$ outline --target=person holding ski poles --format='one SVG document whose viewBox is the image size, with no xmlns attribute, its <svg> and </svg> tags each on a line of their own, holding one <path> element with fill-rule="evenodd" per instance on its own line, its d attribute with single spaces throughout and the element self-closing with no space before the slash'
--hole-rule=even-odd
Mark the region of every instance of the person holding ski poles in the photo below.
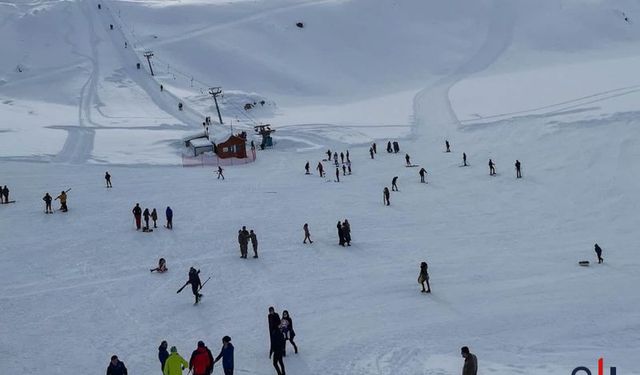
<svg viewBox="0 0 640 375">
<path fill-rule="evenodd" d="M 179 293 L 188 285 L 191 284 L 192 291 L 194 295 L 195 299 L 195 304 L 197 304 L 202 296 L 199 292 L 203 285 L 199 277 L 200 270 L 196 270 L 195 268 L 191 267 L 188 274 L 189 280 L 176 292 Z"/>
</svg>

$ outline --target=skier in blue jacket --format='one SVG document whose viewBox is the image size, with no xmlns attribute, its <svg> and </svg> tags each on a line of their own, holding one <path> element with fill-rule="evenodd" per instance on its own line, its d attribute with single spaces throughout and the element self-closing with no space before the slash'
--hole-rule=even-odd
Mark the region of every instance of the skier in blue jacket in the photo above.
<svg viewBox="0 0 640 375">
<path fill-rule="evenodd" d="M 214 363 L 222 358 L 222 363 L 223 367 L 224 375 L 233 375 L 234 361 L 234 347 L 231 342 L 231 338 L 228 336 L 223 336 L 222 341 L 223 345 L 219 354 L 214 361 Z"/>
</svg>

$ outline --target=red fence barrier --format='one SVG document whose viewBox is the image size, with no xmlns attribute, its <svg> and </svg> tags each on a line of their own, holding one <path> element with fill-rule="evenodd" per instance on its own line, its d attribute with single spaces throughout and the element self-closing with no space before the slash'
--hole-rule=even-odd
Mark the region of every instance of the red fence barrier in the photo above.
<svg viewBox="0 0 640 375">
<path fill-rule="evenodd" d="M 183 167 L 225 166 L 229 166 L 247 164 L 255 161 L 256 157 L 256 150 L 249 150 L 247 153 L 247 158 L 240 159 L 238 158 L 220 158 L 214 154 L 203 154 L 195 156 L 182 155 L 182 161 Z"/>
</svg>

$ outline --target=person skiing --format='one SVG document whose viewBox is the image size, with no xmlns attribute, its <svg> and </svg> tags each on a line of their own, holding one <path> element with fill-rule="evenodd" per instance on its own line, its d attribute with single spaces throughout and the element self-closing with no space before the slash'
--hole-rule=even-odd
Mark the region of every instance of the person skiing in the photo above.
<svg viewBox="0 0 640 375">
<path fill-rule="evenodd" d="M 111 360 L 106 372 L 106 375 L 128 375 L 128 372 L 126 367 L 124 363 L 120 361 L 116 355 L 111 356 Z"/>
<path fill-rule="evenodd" d="M 369 150 L 370 158 L 373 159 L 374 159 L 374 151 L 372 147 L 371 146 Z"/>
<path fill-rule="evenodd" d="M 169 354 L 166 360 L 163 370 L 163 375 L 182 375 L 182 371 L 187 368 L 189 368 L 189 363 L 183 357 L 179 355 L 176 347 L 172 346 L 170 350 L 171 354 Z"/>
<path fill-rule="evenodd" d="M 323 166 L 321 162 L 318 162 L 318 164 L 316 168 L 318 170 L 320 177 L 324 177 L 324 171 Z"/>
<path fill-rule="evenodd" d="M 387 146 L 387 151 L 388 153 L 392 153 L 393 152 L 392 148 L 391 141 L 388 141 Z"/>
<path fill-rule="evenodd" d="M 132 210 L 132 212 L 134 216 L 136 228 L 136 230 L 140 230 L 141 228 L 141 220 L 142 210 L 139 205 L 139 203 L 136 203 L 135 207 Z"/>
<path fill-rule="evenodd" d="M 157 221 L 158 217 L 157 213 L 156 208 L 153 208 L 152 212 L 151 213 L 151 218 L 153 222 L 154 226 L 154 228 L 157 228 Z"/>
<path fill-rule="evenodd" d="M 332 157 L 331 159 L 332 154 L 329 148 L 327 151 L 327 157 L 328 161 L 331 161 Z"/>
<path fill-rule="evenodd" d="M 45 213 L 50 214 L 48 213 L 53 213 L 52 206 L 51 208 L 52 198 L 48 192 L 47 192 L 43 198 L 42 198 L 45 203 Z"/>
<path fill-rule="evenodd" d="M 197 349 L 193 351 L 189 363 L 189 370 L 195 375 L 210 375 L 213 370 L 213 357 L 209 349 L 205 345 L 203 341 L 198 341 L 197 345 Z"/>
<path fill-rule="evenodd" d="M 224 336 L 222 339 L 222 343 L 223 345 L 219 354 L 214 360 L 214 364 L 222 358 L 222 363 L 224 375 L 233 375 L 234 361 L 234 347 L 231 342 L 231 338 L 228 336 Z"/>
<path fill-rule="evenodd" d="M 285 346 L 286 342 L 283 334 L 280 329 L 277 328 L 271 331 L 270 338 L 271 348 L 269 357 L 272 358 L 273 365 L 276 370 L 277 375 L 285 375 L 285 368 L 283 360 L 283 356 L 285 355 Z"/>
<path fill-rule="evenodd" d="M 390 193 L 388 187 L 385 187 L 383 190 L 383 204 L 389 206 L 390 204 L 389 197 L 390 199 Z"/>
<path fill-rule="evenodd" d="M 338 220 L 337 227 L 338 234 L 339 240 L 339 245 L 343 246 L 343 247 L 345 246 L 345 242 L 344 231 L 342 225 L 343 224 L 339 221 Z"/>
<path fill-rule="evenodd" d="M 161 364 L 161 371 L 164 372 L 166 361 L 169 356 L 169 352 L 167 351 L 168 345 L 167 341 L 163 340 L 158 348 L 158 358 Z"/>
<path fill-rule="evenodd" d="M 172 210 L 168 205 L 165 212 L 166 220 L 166 228 L 168 229 L 172 229 L 172 224 L 173 212 Z"/>
<path fill-rule="evenodd" d="M 467 164 L 467 157 L 466 153 L 463 152 L 463 166 L 465 166 L 466 168 Z"/>
<path fill-rule="evenodd" d="M 410 157 L 408 154 L 405 154 L 406 165 L 409 166 L 411 166 Z"/>
<path fill-rule="evenodd" d="M 342 151 L 340 154 L 341 163 L 344 164 L 344 154 Z"/>
<path fill-rule="evenodd" d="M 375 142 L 372 144 L 372 148 L 375 154 L 377 154 L 377 146 Z"/>
<path fill-rule="evenodd" d="M 421 179 L 421 183 L 426 183 L 425 178 L 427 171 L 426 172 L 425 168 L 421 168 L 419 172 L 420 177 Z"/>
<path fill-rule="evenodd" d="M 192 292 L 195 298 L 195 304 L 197 304 L 202 296 L 199 292 L 202 286 L 201 281 L 199 277 L 200 270 L 197 270 L 191 266 L 188 275 L 188 280 L 182 288 L 178 290 L 178 293 L 187 285 L 191 284 Z"/>
<path fill-rule="evenodd" d="M 310 166 L 308 160 L 305 165 L 305 174 L 309 175 L 310 174 L 310 170 L 309 172 Z"/>
<path fill-rule="evenodd" d="M 9 192 L 10 192 L 6 184 L 2 190 L 2 195 L 4 198 L 4 203 L 9 203 Z"/>
<path fill-rule="evenodd" d="M 474 354 L 470 353 L 469 348 L 465 346 L 461 348 L 461 356 L 465 359 L 462 372 L 462 375 L 477 375 L 478 366 L 477 362 L 477 358 Z"/>
<path fill-rule="evenodd" d="M 312 244 L 313 242 L 310 237 L 309 226 L 308 228 L 308 223 L 306 223 L 303 225 L 304 237 L 303 243 L 306 244 L 306 241 L 309 240 L 309 243 Z"/>
<path fill-rule="evenodd" d="M 221 166 L 218 166 L 217 173 L 217 179 L 220 179 L 222 177 L 223 181 L 225 178 L 223 174 L 223 168 L 222 170 Z"/>
<path fill-rule="evenodd" d="M 392 182 L 392 191 L 399 191 L 397 185 L 398 176 L 394 176 L 396 177 L 393 177 Z"/>
<path fill-rule="evenodd" d="M 108 171 L 105 174 L 106 186 L 107 188 L 111 188 L 112 186 L 111 180 L 111 176 Z"/>
<path fill-rule="evenodd" d="M 157 267 L 154 269 L 150 269 L 150 272 L 156 272 L 163 273 L 167 271 L 168 269 L 166 266 L 166 261 L 164 258 L 160 258 L 158 263 L 158 267 Z M 166 351 L 166 346 L 165 349 Z"/>
<path fill-rule="evenodd" d="M 55 200 L 60 200 L 60 205 L 61 205 L 60 209 L 62 212 L 66 212 L 68 211 L 67 202 L 67 195 L 65 191 L 62 191 L 60 195 L 55 198 Z"/>
<path fill-rule="evenodd" d="M 521 171 L 521 163 L 517 159 L 515 163 L 516 173 L 516 177 L 518 178 L 522 178 Z"/>
<path fill-rule="evenodd" d="M 604 261 L 602 257 L 602 250 L 600 246 L 596 243 L 594 246 L 594 249 L 597 255 L 598 260 L 598 264 L 600 264 Z"/>
<path fill-rule="evenodd" d="M 445 140 L 446 151 L 447 153 L 451 152 L 450 149 L 450 145 L 448 140 Z"/>
<path fill-rule="evenodd" d="M 258 258 L 258 242 L 257 237 L 253 230 L 250 230 L 249 236 L 252 246 L 254 254 L 253 258 Z"/>
<path fill-rule="evenodd" d="M 351 233 L 350 224 L 347 219 L 345 219 L 342 225 L 343 230 L 344 234 L 344 240 L 347 246 L 351 246 L 350 241 L 351 243 Z"/>
<path fill-rule="evenodd" d="M 431 293 L 430 285 L 429 283 L 428 264 L 425 262 L 421 262 L 420 266 L 420 270 L 418 279 L 418 283 L 421 284 L 423 293 Z M 427 285 L 427 289 L 425 289 L 425 281 Z"/>
<path fill-rule="evenodd" d="M 282 323 L 286 322 L 286 325 L 283 325 L 283 329 L 282 329 L 285 341 L 285 347 L 286 345 L 286 341 L 290 342 L 294 348 L 294 351 L 297 355 L 298 351 L 297 345 L 294 343 L 295 334 L 296 336 L 293 326 L 292 320 L 287 310 L 284 310 L 282 314 Z"/>
<path fill-rule="evenodd" d="M 144 226 L 143 231 L 149 231 L 149 225 L 150 213 L 148 209 L 149 208 L 145 208 L 143 215 L 145 223 L 145 228 Z"/>
<path fill-rule="evenodd" d="M 340 182 L 339 175 L 339 167 L 336 167 L 336 182 Z"/>
<path fill-rule="evenodd" d="M 495 167 L 495 163 L 491 160 L 493 159 L 489 159 L 489 163 L 488 163 L 490 171 L 490 176 L 494 176 L 496 174 Z"/>
</svg>

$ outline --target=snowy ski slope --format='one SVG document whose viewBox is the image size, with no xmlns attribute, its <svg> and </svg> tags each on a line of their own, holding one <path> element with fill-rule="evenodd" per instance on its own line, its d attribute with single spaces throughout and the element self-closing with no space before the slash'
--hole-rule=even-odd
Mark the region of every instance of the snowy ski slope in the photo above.
<svg viewBox="0 0 640 375">
<path fill-rule="evenodd" d="M 32 0 L 0 2 L 0 185 L 8 185 L 16 204 L 0 205 L 0 373 L 5 374 L 103 373 L 112 354 L 117 354 L 134 374 L 158 374 L 157 345 L 165 339 L 186 358 L 201 339 L 217 354 L 222 336 L 230 335 L 236 349 L 236 374 L 274 374 L 268 355 L 267 307 L 291 311 L 300 353 L 286 356 L 287 374 L 458 374 L 461 368 L 460 346 L 468 345 L 479 358 L 481 375 L 568 374 L 577 366 L 595 367 L 600 356 L 620 374 L 640 374 L 636 358 L 640 344 L 638 222 L 640 178 L 639 83 L 638 77 L 640 4 L 630 0 L 480 0 L 476 1 L 324 0 Z M 206 89 L 221 85 L 224 122 L 249 132 L 256 123 L 273 123 L 277 147 L 259 152 L 256 163 L 225 168 L 226 181 L 218 181 L 210 168 L 180 168 L 181 138 L 200 131 L 204 116 L 218 117 Z M 131 210 L 136 203 L 163 212 L 168 204 L 175 212 L 173 232 L 160 227 L 149 235 L 134 231 Z M 324 161 L 330 179 L 303 175 L 305 161 L 315 168 L 327 149 L 350 152 L 353 174 L 333 183 L 334 166 Z M 195 307 L 188 291 L 176 294 L 192 265 L 211 277 L 201 304 Z M 236 231 L 243 225 L 257 232 L 261 259 L 239 260 Z M 69 189 L 69 212 L 44 215 L 42 197 Z M 422 295 L 416 281 L 421 260 L 429 261 L 433 295 Z M 337 246 L 336 221 L 347 218 L 352 226 L 353 247 Z M 605 264 L 579 268 L 578 260 L 594 260 L 593 243 L 603 247 Z M 400 191 L 391 195 L 391 207 L 382 206 L 382 190 L 398 175 Z M 404 168 L 404 152 L 428 171 L 427 184 L 419 184 L 418 168 Z M 160 256 L 167 258 L 169 273 L 148 274 Z M 151 77 L 142 53 L 153 49 L 155 77 Z M 302 245 L 304 222 L 309 223 L 314 245 Z M 399 155 L 384 152 L 387 140 L 400 141 Z M 264 99 L 266 104 L 245 113 L 243 104 Z M 516 181 L 513 162 L 522 161 L 524 178 Z M 496 161 L 498 176 L 488 177 L 488 158 Z M 104 171 L 112 174 L 114 189 L 104 189 Z M 379 149 L 374 161 L 368 157 L 369 144 L 375 141 Z M 460 168 L 462 151 L 468 155 L 470 167 Z M 453 153 L 444 153 L 444 139 L 451 141 Z M 229 127 L 216 126 L 215 135 L 227 134 Z"/>
</svg>

